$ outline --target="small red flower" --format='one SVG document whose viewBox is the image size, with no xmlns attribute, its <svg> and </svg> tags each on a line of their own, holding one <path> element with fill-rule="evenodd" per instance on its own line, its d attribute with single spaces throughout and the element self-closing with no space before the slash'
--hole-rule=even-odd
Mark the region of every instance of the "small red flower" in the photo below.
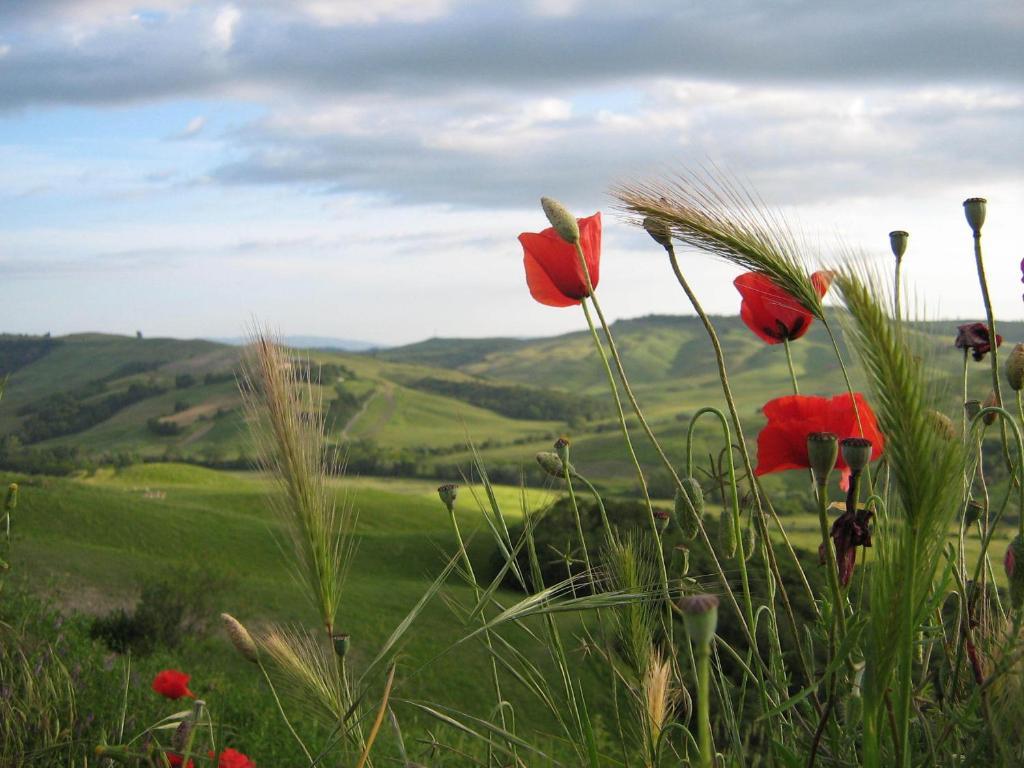
<svg viewBox="0 0 1024 768">
<path fill-rule="evenodd" d="M 848 437 L 864 437 L 872 442 L 871 460 L 877 459 L 883 452 L 884 440 L 878 428 L 875 416 L 862 395 L 858 392 L 853 399 L 848 392 L 831 398 L 795 395 L 780 397 L 770 401 L 762 408 L 768 422 L 758 435 L 758 465 L 754 473 L 758 476 L 774 472 L 809 467 L 807 436 L 813 432 L 827 432 L 835 434 L 841 440 Z M 841 453 L 835 467 L 843 471 L 844 486 L 849 472 Z M 858 413 L 863 430 L 858 425 Z"/>
<path fill-rule="evenodd" d="M 247 755 L 232 748 L 225 748 L 220 754 L 218 761 L 218 768 L 256 768 L 256 764 Z M 208 753 L 211 758 L 215 757 L 212 751 Z"/>
<path fill-rule="evenodd" d="M 774 283 L 771 279 L 760 273 L 748 272 L 737 277 L 734 284 L 742 297 L 741 318 L 752 331 L 768 344 L 776 344 L 797 339 L 805 334 L 813 321 L 813 316 L 797 299 Z M 832 273 L 828 271 L 817 271 L 811 277 L 811 282 L 820 297 L 824 297 L 832 281 Z"/>
<path fill-rule="evenodd" d="M 970 350 L 975 361 L 981 361 L 987 353 L 991 350 L 991 346 L 988 326 L 981 322 L 976 322 L 958 326 L 955 347 L 959 349 Z M 1003 340 L 1002 335 L 996 334 L 996 347 L 1000 346 Z"/>
<path fill-rule="evenodd" d="M 167 760 L 172 768 L 181 767 L 183 759 L 181 755 L 174 753 L 166 753 Z M 195 768 L 194 760 L 190 759 L 187 764 L 187 768 Z"/>
<path fill-rule="evenodd" d="M 171 700 L 175 700 L 185 697 L 194 697 L 193 693 L 187 687 L 191 675 L 172 669 L 160 671 L 154 678 L 152 684 L 152 689 L 159 694 Z"/>
<path fill-rule="evenodd" d="M 538 233 L 521 233 L 518 238 L 524 249 L 524 263 L 529 290 L 536 301 L 549 306 L 564 307 L 580 304 L 582 299 L 589 295 L 584 274 L 574 245 L 567 242 L 558 235 L 553 227 Z M 592 286 L 596 289 L 599 279 L 599 268 L 601 248 L 601 217 L 599 212 L 591 216 L 577 220 L 580 233 L 580 246 L 583 251 Z"/>
</svg>

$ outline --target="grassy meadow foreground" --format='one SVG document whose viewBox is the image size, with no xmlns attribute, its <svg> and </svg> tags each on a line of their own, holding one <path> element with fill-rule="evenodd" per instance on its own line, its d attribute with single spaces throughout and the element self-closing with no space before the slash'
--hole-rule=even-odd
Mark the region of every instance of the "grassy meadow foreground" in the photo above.
<svg viewBox="0 0 1024 768">
<path fill-rule="evenodd" d="M 671 186 L 615 191 L 668 259 L 698 318 L 654 316 L 608 324 L 597 296 L 601 216 L 576 219 L 554 200 L 541 201 L 552 229 L 521 235 L 529 292 L 541 304 L 581 308 L 590 331 L 546 339 L 440 340 L 366 353 L 288 349 L 261 331 L 244 350 L 211 342 L 102 336 L 0 337 L 0 467 L 6 472 L 0 629 L 9 641 L 0 657 L 1 759 L 16 764 L 251 767 L 255 765 L 428 766 L 834 766 L 1019 765 L 1024 744 L 1015 731 L 1024 683 L 1024 343 L 998 353 L 1001 342 L 1024 337 L 1024 323 L 994 323 L 980 245 L 984 200 L 965 202 L 988 322 L 912 324 L 901 316 L 900 270 L 908 234 L 891 232 L 896 284 L 855 262 L 811 273 L 769 216 L 731 219 L 706 190 Z M 707 318 L 675 258 L 676 240 L 740 265 L 741 318 Z"/>
</svg>

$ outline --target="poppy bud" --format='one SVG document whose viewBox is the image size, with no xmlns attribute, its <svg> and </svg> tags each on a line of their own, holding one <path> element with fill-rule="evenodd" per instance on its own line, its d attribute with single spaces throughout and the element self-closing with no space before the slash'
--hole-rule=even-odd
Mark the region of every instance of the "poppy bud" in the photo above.
<svg viewBox="0 0 1024 768">
<path fill-rule="evenodd" d="M 744 531 L 743 550 L 743 556 L 745 561 L 749 561 L 752 557 L 757 547 L 757 532 L 752 522 L 750 523 Z"/>
<path fill-rule="evenodd" d="M 440 499 L 450 512 L 453 510 L 454 505 L 457 495 L 458 488 L 457 484 L 447 483 L 438 487 L 437 491 Z"/>
<path fill-rule="evenodd" d="M 964 406 L 965 413 L 969 421 L 973 421 L 977 417 L 981 410 L 981 401 L 976 399 L 973 399 L 965 401 Z"/>
<path fill-rule="evenodd" d="M 659 532 L 663 533 L 667 527 L 671 517 L 670 511 L 663 509 L 653 509 L 653 515 L 658 525 Z"/>
<path fill-rule="evenodd" d="M 235 648 L 243 658 L 253 663 L 257 663 L 258 659 L 257 647 L 252 637 L 244 625 L 228 613 L 222 613 L 221 618 L 229 638 Z"/>
<path fill-rule="evenodd" d="M 865 438 L 855 437 L 850 437 L 842 440 L 840 443 L 843 459 L 853 474 L 859 474 L 867 466 L 870 461 L 872 452 L 872 445 L 871 441 Z"/>
<path fill-rule="evenodd" d="M 1011 603 L 1014 609 L 1020 609 L 1024 603 L 1024 541 L 1019 534 L 1011 541 L 1004 559 L 1004 566 L 1008 580 Z"/>
<path fill-rule="evenodd" d="M 1021 391 L 1024 387 L 1024 344 L 1017 344 L 1010 353 L 1006 365 L 1006 375 L 1012 389 L 1016 391 Z"/>
<path fill-rule="evenodd" d="M 548 197 L 541 197 L 541 204 L 545 214 L 554 229 L 562 239 L 571 244 L 579 242 L 580 237 L 579 226 L 576 219 L 560 202 Z"/>
<path fill-rule="evenodd" d="M 737 545 L 737 540 L 731 512 L 727 509 L 723 509 L 719 518 L 719 528 L 718 532 L 719 546 L 724 557 L 729 558 L 733 557 L 736 553 Z"/>
<path fill-rule="evenodd" d="M 979 236 L 986 217 L 986 199 L 978 197 L 965 200 L 963 204 L 965 214 L 967 221 L 975 236 Z"/>
<path fill-rule="evenodd" d="M 997 396 L 993 389 L 982 404 L 982 408 L 997 407 L 1001 405 Z M 995 412 L 984 413 L 983 420 L 986 425 L 991 425 L 995 422 L 997 415 Z"/>
<path fill-rule="evenodd" d="M 704 497 L 701 487 L 696 479 L 692 477 L 686 477 L 681 479 L 682 492 L 678 487 L 676 491 L 674 507 L 677 521 L 682 531 L 684 538 L 691 540 L 695 538 L 699 531 L 704 509 Z"/>
<path fill-rule="evenodd" d="M 891 249 L 897 261 L 901 260 L 906 251 L 909 234 L 905 231 L 893 231 L 889 233 Z"/>
<path fill-rule="evenodd" d="M 554 452 L 563 463 L 568 463 L 570 443 L 569 439 L 563 436 L 557 439 L 554 444 Z"/>
<path fill-rule="evenodd" d="M 653 240 L 667 249 L 671 248 L 671 231 L 667 224 L 662 220 L 651 216 L 646 216 L 643 221 L 643 227 Z"/>
<path fill-rule="evenodd" d="M 686 597 L 680 600 L 679 606 L 683 614 L 684 624 L 692 642 L 695 646 L 702 647 L 707 646 L 713 639 L 717 625 L 717 612 L 719 601 L 716 595 L 700 594 Z"/>
<path fill-rule="evenodd" d="M 548 474 L 553 477 L 560 479 L 564 479 L 565 475 L 565 469 L 567 466 L 570 476 L 574 475 L 575 471 L 571 464 L 565 465 L 556 453 L 543 451 L 536 454 L 536 459 L 541 468 Z"/>
<path fill-rule="evenodd" d="M 835 465 L 838 455 L 837 435 L 827 432 L 811 432 L 807 437 L 808 462 L 816 484 L 822 487 L 826 485 L 830 474 Z"/>
<path fill-rule="evenodd" d="M 338 657 L 344 659 L 350 647 L 350 635 L 347 633 L 340 633 L 332 636 L 332 640 L 335 652 Z"/>
</svg>

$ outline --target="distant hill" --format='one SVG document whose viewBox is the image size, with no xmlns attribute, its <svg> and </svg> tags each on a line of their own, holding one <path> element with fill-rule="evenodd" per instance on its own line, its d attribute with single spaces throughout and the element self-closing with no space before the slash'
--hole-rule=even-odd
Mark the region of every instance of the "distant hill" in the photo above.
<svg viewBox="0 0 1024 768">
<path fill-rule="evenodd" d="M 299 349 L 315 349 L 349 351 L 357 352 L 380 349 L 384 346 L 365 341 L 316 336 L 295 335 L 282 338 L 287 345 Z M 247 344 L 247 337 L 212 338 L 213 342 L 236 346 Z"/>
<path fill-rule="evenodd" d="M 308 355 L 317 372 L 331 439 L 343 448 L 353 473 L 454 476 L 467 464 L 469 439 L 504 480 L 515 482 L 522 465 L 532 470 L 532 455 L 561 434 L 572 435 L 574 458 L 609 482 L 632 483 L 603 370 L 588 331 L 546 338 L 434 339 L 400 347 L 356 353 L 323 348 L 318 337 L 295 337 L 294 341 L 316 339 Z M 92 334 L 57 337 L 0 335 L 0 375 L 10 376 L 0 408 L 0 465 L 13 467 L 27 455 L 47 455 L 48 469 L 57 472 L 90 463 L 164 458 L 224 466 L 249 467 L 251 454 L 235 382 L 240 347 L 206 340 L 154 339 Z M 687 419 L 701 405 L 724 406 L 712 351 L 701 323 L 694 317 L 650 316 L 616 322 L 613 330 L 636 394 L 674 460 L 682 462 Z M 767 399 L 792 392 L 783 347 L 763 345 L 736 317 L 713 318 L 725 350 L 731 381 L 750 435 L 760 424 L 759 408 Z M 791 347 L 803 394 L 835 394 L 844 387 L 831 342 L 820 323 Z M 950 415 L 957 416 L 962 358 L 952 345 L 958 321 L 945 321 L 916 328 L 936 379 L 950 389 Z M 982 400 L 988 393 L 989 367 L 971 362 L 971 393 Z M 1024 337 L 1024 323 L 1002 323 L 1000 329 L 1009 344 Z M 641 459 L 656 467 L 655 458 L 639 434 L 636 443 Z"/>
</svg>

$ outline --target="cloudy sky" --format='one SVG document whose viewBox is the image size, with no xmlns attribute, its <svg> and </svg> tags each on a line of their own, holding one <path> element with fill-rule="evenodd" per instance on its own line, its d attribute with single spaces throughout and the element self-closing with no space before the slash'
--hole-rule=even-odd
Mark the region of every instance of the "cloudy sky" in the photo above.
<svg viewBox="0 0 1024 768">
<path fill-rule="evenodd" d="M 603 209 L 606 223 L 600 290 L 607 313 L 618 318 L 689 310 L 660 249 L 617 217 L 607 191 L 616 181 L 643 180 L 714 164 L 744 180 L 799 228 L 814 266 L 847 245 L 889 260 L 887 232 L 898 227 L 912 233 L 904 272 L 931 316 L 980 318 L 982 309 L 961 201 L 973 195 L 989 198 L 986 249 L 998 314 L 1024 318 L 1019 263 L 1024 254 L 1024 6 L 1017 0 L 936 3 L 932 0 L 631 2 L 548 0 L 465 2 L 458 0 L 2 0 L 0 9 L 0 331 L 64 333 L 88 330 L 182 336 L 236 336 L 253 316 L 289 332 L 398 343 L 432 336 L 547 335 L 582 326 L 579 310 L 541 307 L 526 292 L 517 233 L 547 226 L 536 200 L 543 194 L 558 197 L 581 216 Z M 711 312 L 737 313 L 732 268 L 695 253 L 684 258 L 686 269 Z"/>
</svg>

